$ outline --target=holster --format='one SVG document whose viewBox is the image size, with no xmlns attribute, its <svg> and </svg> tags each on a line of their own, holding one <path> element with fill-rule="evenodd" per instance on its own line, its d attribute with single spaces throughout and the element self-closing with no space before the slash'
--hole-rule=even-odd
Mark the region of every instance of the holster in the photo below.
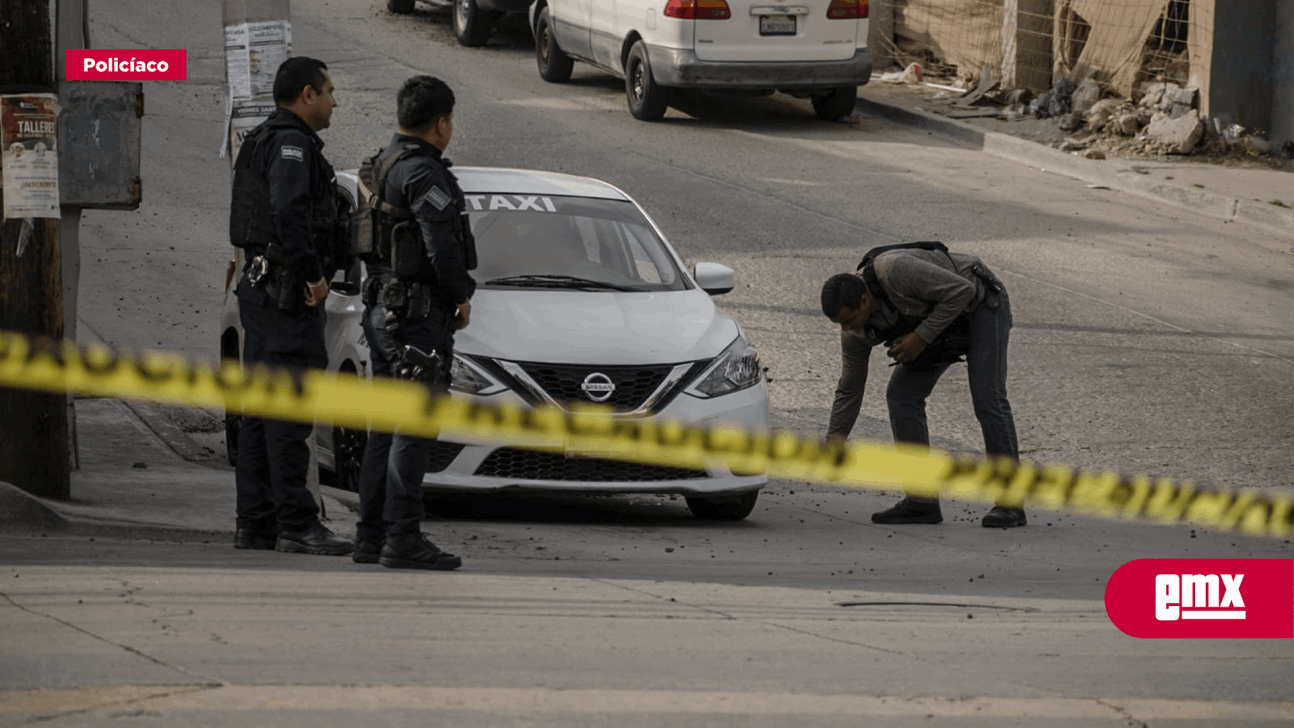
<svg viewBox="0 0 1294 728">
<path fill-rule="evenodd" d="M 416 347 L 405 345 L 399 350 L 398 359 L 393 365 L 393 374 L 394 378 L 423 383 L 438 393 L 448 392 L 449 376 L 448 366 L 439 351 L 425 352 Z"/>
</svg>

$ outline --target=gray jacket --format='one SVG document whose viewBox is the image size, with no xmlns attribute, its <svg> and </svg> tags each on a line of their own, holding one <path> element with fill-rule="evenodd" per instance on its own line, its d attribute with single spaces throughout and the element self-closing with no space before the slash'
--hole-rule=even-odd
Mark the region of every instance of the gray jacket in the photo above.
<svg viewBox="0 0 1294 728">
<path fill-rule="evenodd" d="M 982 263 L 978 257 L 966 254 L 913 249 L 884 252 L 873 261 L 878 280 L 898 312 L 905 316 L 923 319 L 915 331 L 927 344 L 931 343 L 961 314 L 972 310 L 983 301 L 987 292 L 983 283 L 971 269 Z M 828 428 L 828 436 L 848 436 L 858 416 L 867 378 L 871 351 L 880 341 L 877 331 L 889 329 L 897 320 L 896 312 L 885 307 L 878 300 L 868 321 L 860 330 L 841 333 L 842 371 L 836 390 Z"/>
</svg>

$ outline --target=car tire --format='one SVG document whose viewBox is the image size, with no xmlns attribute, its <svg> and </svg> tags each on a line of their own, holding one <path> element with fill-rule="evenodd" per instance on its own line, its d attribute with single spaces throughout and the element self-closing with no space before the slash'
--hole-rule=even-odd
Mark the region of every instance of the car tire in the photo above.
<svg viewBox="0 0 1294 728">
<path fill-rule="evenodd" d="M 758 498 L 759 491 L 753 491 L 733 496 L 711 497 L 685 497 L 686 502 L 693 515 L 697 518 L 707 520 L 736 521 L 745 519 L 753 510 Z"/>
<path fill-rule="evenodd" d="M 490 13 L 479 9 L 475 0 L 453 0 L 453 27 L 455 35 L 460 44 L 471 47 L 477 47 L 485 45 L 488 39 L 493 18 Z"/>
<path fill-rule="evenodd" d="M 236 467 L 237 463 L 238 444 L 238 440 L 242 419 L 241 415 L 225 412 L 225 431 L 226 453 L 229 464 Z"/>
<path fill-rule="evenodd" d="M 667 87 L 657 84 L 652 74 L 645 44 L 641 40 L 636 42 L 629 52 L 625 66 L 626 95 L 630 112 L 637 120 L 652 121 L 660 120 L 664 115 L 668 106 L 671 90 Z"/>
<path fill-rule="evenodd" d="M 333 469 L 325 476 L 325 469 L 320 468 L 320 479 L 322 483 L 344 490 L 359 493 L 359 477 L 368 435 L 367 431 L 343 427 L 334 427 L 332 435 Z M 331 482 L 322 482 L 326 479 Z"/>
<path fill-rule="evenodd" d="M 391 12 L 397 14 L 408 14 L 412 12 L 415 6 L 415 0 L 387 0 L 387 9 Z"/>
<path fill-rule="evenodd" d="M 563 83 L 569 80 L 573 72 L 574 61 L 558 47 L 552 28 L 548 8 L 544 7 L 540 12 L 536 22 L 536 55 L 539 74 L 543 80 L 553 83 Z"/>
<path fill-rule="evenodd" d="M 814 95 L 811 99 L 812 105 L 816 115 L 821 120 L 836 121 L 853 113 L 857 99 L 857 86 L 841 87 L 831 90 L 828 94 Z"/>
</svg>

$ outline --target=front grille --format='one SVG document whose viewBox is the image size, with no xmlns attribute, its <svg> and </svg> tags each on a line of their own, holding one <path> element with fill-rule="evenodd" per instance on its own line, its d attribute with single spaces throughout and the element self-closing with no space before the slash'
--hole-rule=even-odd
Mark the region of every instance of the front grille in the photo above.
<svg viewBox="0 0 1294 728">
<path fill-rule="evenodd" d="M 701 479 L 711 477 L 704 471 L 594 458 L 568 458 L 563 454 L 508 448 L 500 448 L 492 453 L 475 472 L 476 476 L 553 481 L 606 482 L 644 482 Z"/>
<path fill-rule="evenodd" d="M 466 446 L 459 443 L 437 440 L 433 440 L 430 444 L 428 455 L 427 473 L 434 473 L 444 472 Z"/>
<path fill-rule="evenodd" d="M 673 369 L 673 365 L 643 367 L 637 366 L 599 366 L 561 365 L 518 362 L 527 374 L 551 397 L 560 404 L 566 405 L 578 402 L 595 402 L 580 388 L 586 378 L 595 373 L 606 375 L 615 387 L 609 399 L 602 402 L 621 412 L 637 410 L 657 388 Z"/>
</svg>

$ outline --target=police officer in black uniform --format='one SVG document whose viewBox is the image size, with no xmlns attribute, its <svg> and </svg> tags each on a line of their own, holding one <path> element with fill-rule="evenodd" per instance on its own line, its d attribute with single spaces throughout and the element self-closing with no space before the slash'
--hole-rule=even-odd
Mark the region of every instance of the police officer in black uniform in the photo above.
<svg viewBox="0 0 1294 728">
<path fill-rule="evenodd" d="M 279 66 L 273 87 L 277 110 L 246 137 L 236 160 L 231 207 L 231 243 L 244 249 L 247 261 L 236 289 L 244 332 L 243 363 L 288 369 L 323 368 L 327 363 L 324 336 L 324 305 L 331 276 L 346 261 L 337 227 L 337 208 L 333 169 L 321 154 L 323 144 L 316 132 L 328 127 L 334 106 L 333 85 L 324 63 L 312 58 L 294 56 Z M 338 536 L 320 523 L 318 506 L 307 487 L 310 424 L 244 417 L 239 432 L 236 467 L 237 513 L 235 547 L 342 556 L 353 551 L 352 541 Z"/>
<path fill-rule="evenodd" d="M 365 316 L 364 330 L 371 349 L 374 375 L 420 381 L 437 394 L 447 394 L 454 332 L 469 325 L 475 283 L 467 272 L 475 267 L 475 247 L 466 216 L 464 195 L 442 154 L 452 138 L 454 93 L 441 79 L 417 75 L 406 81 L 396 96 L 399 129 L 385 149 L 361 169 L 361 179 L 378 196 L 373 255 L 367 259 L 369 276 L 364 285 Z M 438 548 L 420 531 L 424 513 L 422 483 L 428 465 L 429 440 L 397 433 L 391 435 L 374 432 L 366 444 L 359 484 L 361 505 L 353 560 L 362 563 L 377 562 L 389 568 L 452 570 L 461 566 L 461 559 Z"/>
</svg>

